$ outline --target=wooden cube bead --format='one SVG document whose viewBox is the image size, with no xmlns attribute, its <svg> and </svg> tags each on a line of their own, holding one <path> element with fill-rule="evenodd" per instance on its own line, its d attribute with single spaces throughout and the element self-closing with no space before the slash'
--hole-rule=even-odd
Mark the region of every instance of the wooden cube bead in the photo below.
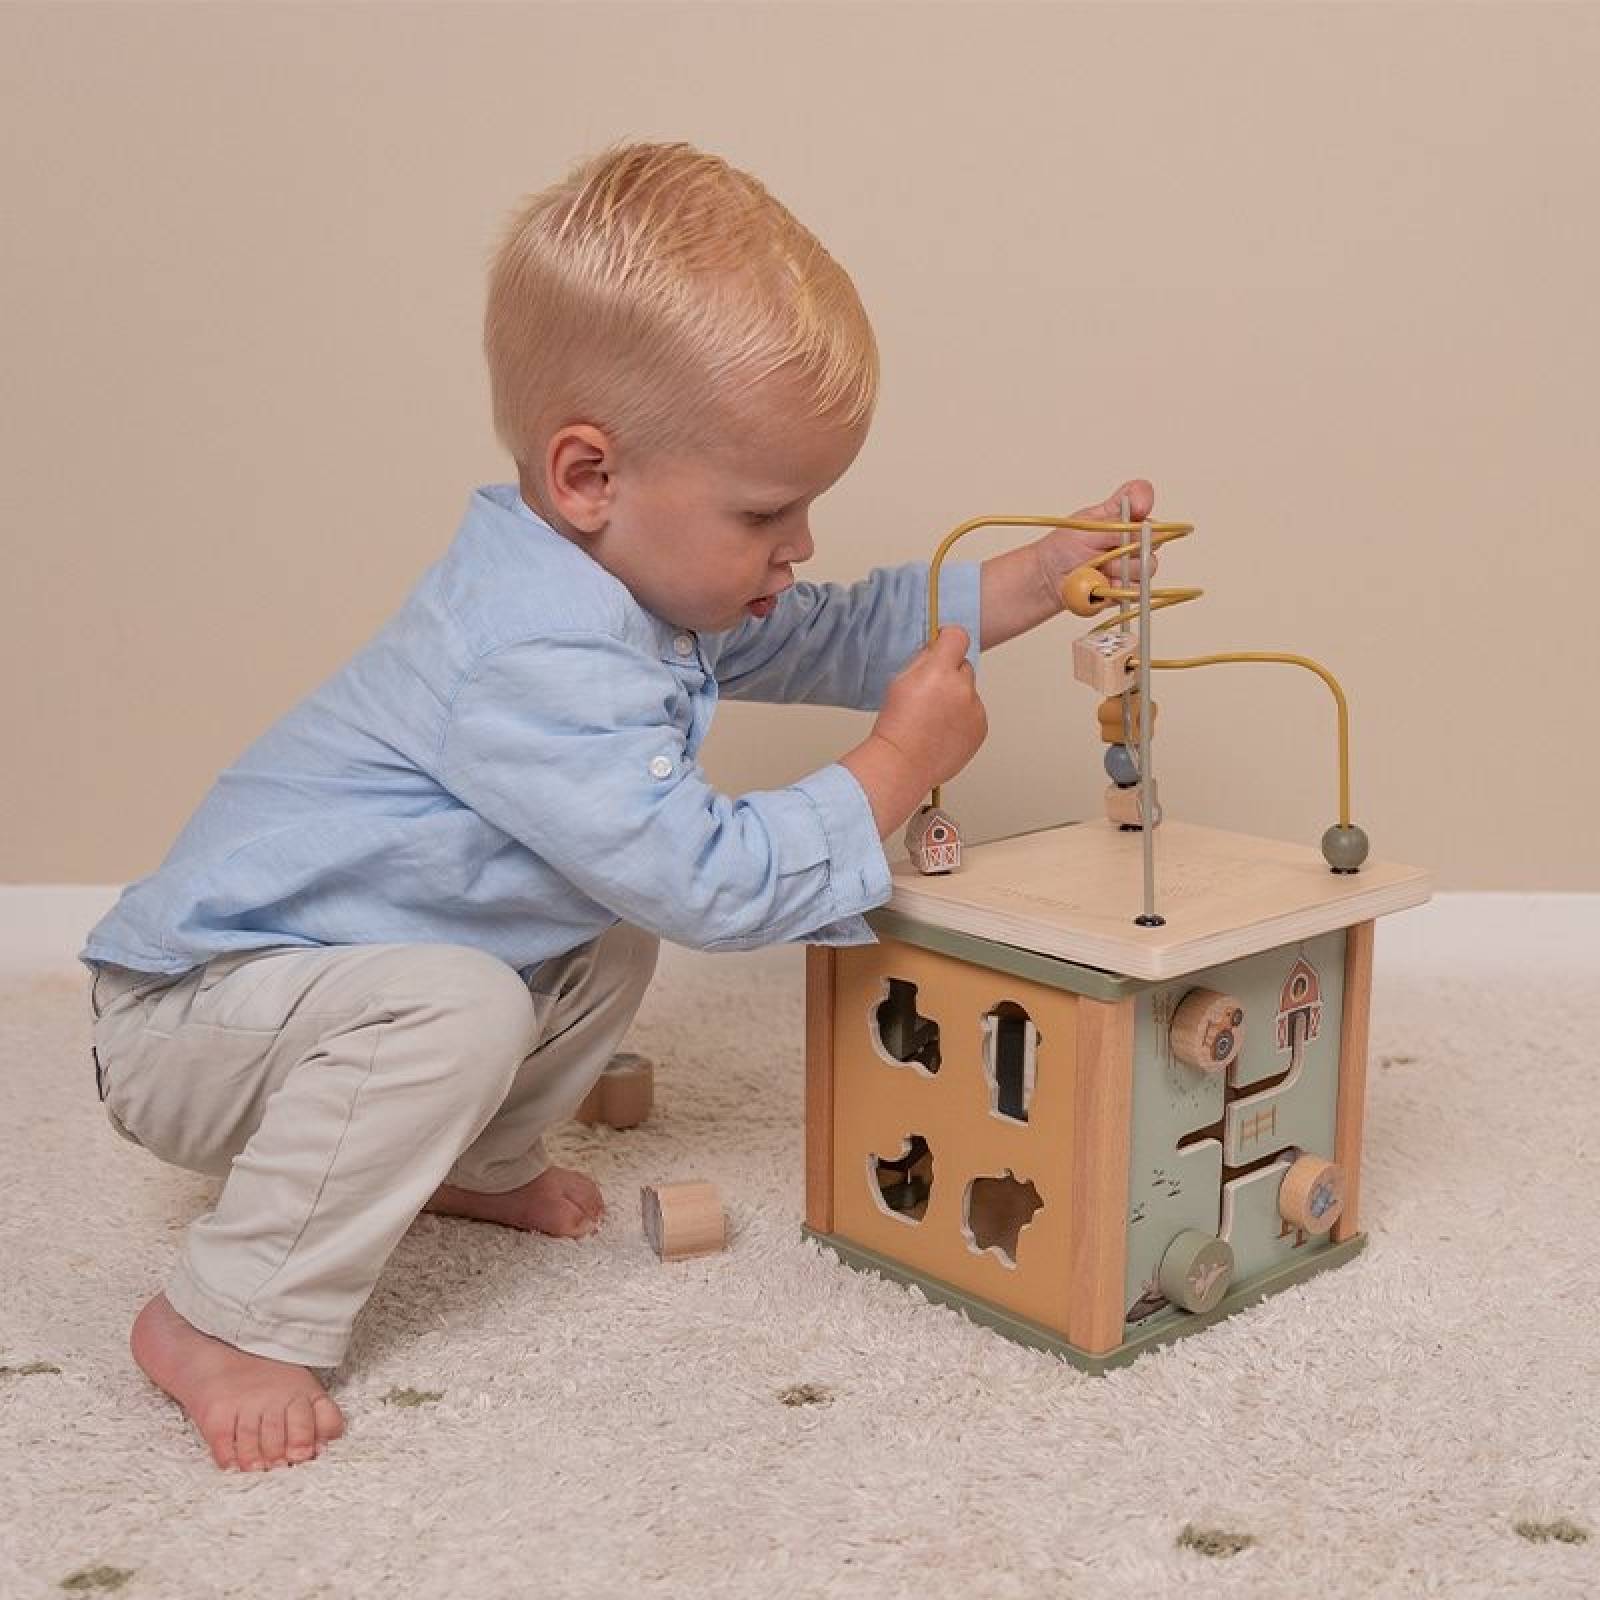
<svg viewBox="0 0 1600 1600">
<path fill-rule="evenodd" d="M 1140 787 L 1125 788 L 1110 784 L 1105 791 L 1106 814 L 1111 821 L 1121 826 L 1140 827 L 1144 825 Z M 1149 785 L 1153 819 L 1152 826 L 1159 826 L 1162 815 L 1156 782 L 1153 777 Z"/>
<path fill-rule="evenodd" d="M 1117 629 L 1086 633 L 1073 642 L 1073 662 L 1075 678 L 1103 695 L 1118 695 L 1129 682 L 1138 638 L 1131 632 Z"/>
</svg>

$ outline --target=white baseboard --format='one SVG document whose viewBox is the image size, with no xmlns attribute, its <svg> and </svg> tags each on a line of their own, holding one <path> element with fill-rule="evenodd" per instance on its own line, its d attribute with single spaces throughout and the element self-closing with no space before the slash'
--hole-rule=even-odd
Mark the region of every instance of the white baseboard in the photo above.
<svg viewBox="0 0 1600 1600">
<path fill-rule="evenodd" d="M 0 971 L 33 970 L 70 967 L 93 925 L 112 907 L 121 891 L 121 886 L 87 885 L 0 885 Z"/>
<path fill-rule="evenodd" d="M 1565 970 L 1600 971 L 1600 894 L 1498 893 L 1441 893 L 1431 903 L 1381 920 L 1377 956 L 1383 970 L 1426 968 L 1492 972 L 1511 959 Z M 0 885 L 0 971 L 71 969 L 88 931 L 116 901 L 121 886 L 83 885 Z"/>
</svg>

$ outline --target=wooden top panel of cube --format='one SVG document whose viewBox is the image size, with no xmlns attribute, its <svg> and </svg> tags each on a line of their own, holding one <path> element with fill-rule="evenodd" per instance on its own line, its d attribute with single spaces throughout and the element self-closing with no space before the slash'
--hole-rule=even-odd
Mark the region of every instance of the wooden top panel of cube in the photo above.
<svg viewBox="0 0 1600 1600">
<path fill-rule="evenodd" d="M 1155 834 L 1155 909 L 1166 925 L 1145 929 L 1134 922 L 1143 909 L 1142 836 L 1097 819 L 964 848 L 962 868 L 949 875 L 926 878 L 907 859 L 894 863 L 890 909 L 920 922 L 1134 977 L 1152 979 L 1172 977 L 1421 904 L 1430 897 L 1430 876 L 1421 868 L 1371 860 L 1352 876 L 1331 873 L 1319 849 L 1172 821 L 1163 822 Z"/>
</svg>

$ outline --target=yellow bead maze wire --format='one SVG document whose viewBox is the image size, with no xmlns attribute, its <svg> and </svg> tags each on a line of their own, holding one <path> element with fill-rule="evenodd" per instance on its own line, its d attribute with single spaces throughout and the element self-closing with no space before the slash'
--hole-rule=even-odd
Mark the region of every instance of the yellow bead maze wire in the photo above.
<svg viewBox="0 0 1600 1600">
<path fill-rule="evenodd" d="M 938 635 L 938 576 L 947 551 L 964 535 L 981 527 L 1012 526 L 1059 528 L 1131 536 L 1130 540 L 1082 564 L 1103 571 L 1110 563 L 1140 554 L 1139 536 L 1146 524 L 1133 521 L 1041 516 L 984 516 L 960 524 L 942 539 L 930 563 L 928 583 L 928 640 L 931 645 Z M 1313 659 L 1287 652 L 1223 652 L 1179 659 L 1151 659 L 1151 670 L 1183 670 L 1211 665 L 1236 662 L 1291 664 L 1320 676 L 1334 696 L 1337 714 L 1339 825 L 1350 826 L 1349 773 L 1349 716 L 1346 696 L 1334 674 Z M 1118 612 L 1095 625 L 1091 632 L 1127 625 L 1132 618 L 1131 606 L 1141 599 L 1141 589 L 1107 585 L 1091 590 L 1096 609 L 1115 603 Z M 1203 589 L 1176 587 L 1149 590 L 1149 611 L 1179 605 L 1202 596 Z M 1194 532 L 1193 523 L 1151 521 L 1151 549 Z M 931 792 L 931 804 L 938 807 L 942 790 L 936 785 Z"/>
</svg>

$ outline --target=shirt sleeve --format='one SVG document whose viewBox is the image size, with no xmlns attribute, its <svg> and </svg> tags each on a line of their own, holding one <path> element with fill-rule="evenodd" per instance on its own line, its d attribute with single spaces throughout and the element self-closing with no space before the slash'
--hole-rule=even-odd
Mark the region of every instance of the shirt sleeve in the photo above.
<svg viewBox="0 0 1600 1600">
<path fill-rule="evenodd" d="M 457 692 L 441 740 L 439 781 L 474 811 L 530 850 L 606 911 L 680 944 L 702 949 L 737 949 L 802 938 L 821 943 L 861 943 L 873 938 L 858 913 L 889 898 L 889 871 L 866 795 L 848 769 L 833 763 L 786 788 L 731 797 L 716 792 L 689 753 L 673 712 L 685 689 L 670 669 L 607 634 L 576 632 L 509 645 L 483 658 Z"/>
<path fill-rule="evenodd" d="M 890 681 L 927 640 L 927 562 L 875 570 L 853 585 L 797 583 L 781 595 L 772 614 L 715 637 L 713 666 L 720 691 L 733 698 L 779 702 L 802 702 L 865 709 L 879 708 Z M 940 625 L 955 623 L 966 629 L 970 639 L 968 657 L 977 671 L 980 635 L 980 565 L 954 562 L 940 567 Z"/>
</svg>

